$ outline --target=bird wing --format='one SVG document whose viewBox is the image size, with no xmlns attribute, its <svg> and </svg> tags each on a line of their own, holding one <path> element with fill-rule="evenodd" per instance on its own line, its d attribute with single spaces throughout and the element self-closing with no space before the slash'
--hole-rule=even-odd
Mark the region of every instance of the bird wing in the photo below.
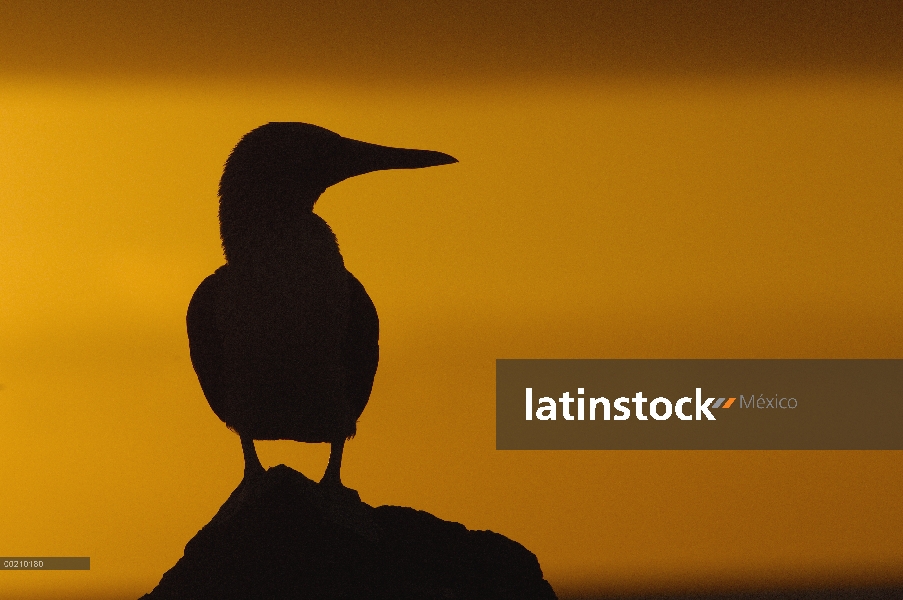
<svg viewBox="0 0 903 600">
<path fill-rule="evenodd" d="M 186 319 L 191 360 L 203 392 L 211 408 L 218 417 L 229 425 L 227 418 L 224 372 L 226 359 L 223 334 L 217 327 L 216 312 L 217 298 L 222 282 L 220 270 L 204 279 L 194 293 L 189 304 Z M 379 324 L 376 308 L 362 284 L 349 272 L 349 319 L 342 351 L 345 380 L 345 390 L 354 422 L 358 419 L 368 403 L 379 360 Z"/>
<path fill-rule="evenodd" d="M 343 354 L 345 373 L 346 392 L 355 421 L 360 417 L 369 399 L 379 360 L 379 320 L 374 304 L 359 280 L 349 273 L 349 290 L 350 310 L 348 327 L 344 343 Z"/>
<path fill-rule="evenodd" d="M 218 271 L 203 280 L 194 293 L 189 304 L 186 317 L 186 322 L 189 341 L 190 358 L 203 392 L 211 408 L 220 419 L 226 422 L 224 409 L 225 395 L 223 376 L 225 359 L 223 337 L 216 324 L 216 303 L 217 293 L 221 279 Z"/>
</svg>

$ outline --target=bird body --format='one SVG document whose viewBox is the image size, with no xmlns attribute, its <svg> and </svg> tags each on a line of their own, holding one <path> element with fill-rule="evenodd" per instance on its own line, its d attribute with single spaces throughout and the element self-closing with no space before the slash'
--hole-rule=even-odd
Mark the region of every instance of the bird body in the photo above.
<svg viewBox="0 0 903 600">
<path fill-rule="evenodd" d="M 188 307 L 189 339 L 204 340 L 203 329 L 215 330 L 219 343 L 191 343 L 192 359 L 211 409 L 232 429 L 253 439 L 286 439 L 307 442 L 332 442 L 355 435 L 356 423 L 367 403 L 378 364 L 378 315 L 362 284 L 346 270 L 334 236 L 324 220 L 311 213 L 304 219 L 287 243 L 251 260 L 226 264 L 202 282 Z M 219 356 L 204 356 L 214 346 Z"/>
<path fill-rule="evenodd" d="M 190 301 L 186 318 L 191 359 L 203 391 L 214 413 L 241 437 L 246 463 L 246 476 L 263 471 L 253 447 L 253 440 L 285 439 L 306 442 L 330 442 L 333 446 L 326 477 L 340 485 L 339 469 L 344 441 L 356 433 L 356 424 L 369 399 L 379 359 L 379 324 L 376 309 L 362 284 L 346 268 L 335 236 L 328 224 L 311 210 L 324 189 L 351 176 L 382 169 L 423 167 L 456 162 L 454 158 L 438 152 L 385 147 L 344 138 L 328 130 L 304 123 L 269 123 L 246 134 L 228 157 L 220 185 L 220 230 L 227 263 L 201 282 Z"/>
</svg>

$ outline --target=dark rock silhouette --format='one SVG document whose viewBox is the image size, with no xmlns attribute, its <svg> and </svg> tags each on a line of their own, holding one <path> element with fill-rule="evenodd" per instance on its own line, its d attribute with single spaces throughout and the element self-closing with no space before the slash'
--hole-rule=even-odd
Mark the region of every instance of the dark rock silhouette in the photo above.
<svg viewBox="0 0 903 600">
<path fill-rule="evenodd" d="M 490 531 L 469 531 L 461 524 L 444 521 L 425 512 L 394 506 L 371 507 L 355 497 L 357 493 L 338 493 L 334 487 L 321 485 L 281 464 L 250 483 L 243 481 L 215 516 L 186 546 L 184 556 L 165 574 L 156 588 L 143 600 L 308 598 L 315 599 L 480 599 L 543 600 L 557 598 L 544 578 L 535 556 L 518 543 Z"/>
<path fill-rule="evenodd" d="M 356 433 L 356 423 L 368 402 L 379 359 L 379 325 L 376 309 L 361 283 L 345 267 L 335 235 L 324 220 L 312 212 L 315 203 L 327 187 L 353 176 L 379 170 L 428 167 L 458 162 L 453 157 L 439 152 L 388 147 L 352 140 L 312 124 L 291 122 L 266 124 L 244 135 L 228 157 L 219 186 L 221 239 L 227 263 L 202 282 L 191 299 L 186 317 L 191 359 L 206 399 L 217 416 L 239 435 L 245 457 L 245 479 L 263 476 L 252 440 L 282 439 L 332 443 L 332 452 L 322 482 L 341 489 L 340 469 L 344 442 Z"/>
</svg>

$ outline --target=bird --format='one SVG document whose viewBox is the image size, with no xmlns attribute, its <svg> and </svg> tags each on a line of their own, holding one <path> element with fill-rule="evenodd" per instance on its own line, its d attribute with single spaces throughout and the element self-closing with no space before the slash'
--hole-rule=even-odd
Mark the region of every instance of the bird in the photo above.
<svg viewBox="0 0 903 600">
<path fill-rule="evenodd" d="M 265 472 L 255 451 L 254 440 L 287 440 L 331 444 L 329 459 L 320 486 L 344 491 L 340 472 L 345 441 L 356 434 L 357 422 L 369 400 L 379 361 L 379 318 L 374 304 L 359 280 L 346 269 L 334 232 L 312 209 L 326 188 L 355 176 L 379 170 L 420 168 L 457 163 L 456 158 L 441 152 L 384 146 L 350 139 L 319 126 L 300 122 L 269 122 L 243 135 L 227 158 L 218 187 L 220 234 L 225 263 L 201 282 L 191 297 L 186 316 L 190 358 L 204 395 L 215 415 L 240 437 L 245 466 L 241 485 L 258 480 Z"/>
</svg>

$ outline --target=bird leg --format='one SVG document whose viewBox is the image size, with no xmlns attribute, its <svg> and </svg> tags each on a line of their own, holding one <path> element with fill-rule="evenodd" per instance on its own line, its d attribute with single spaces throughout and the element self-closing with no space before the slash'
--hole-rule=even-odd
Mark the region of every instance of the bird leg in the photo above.
<svg viewBox="0 0 903 600">
<path fill-rule="evenodd" d="M 240 438 L 245 462 L 244 473 L 244 477 L 243 481 L 249 481 L 264 474 L 265 470 L 259 460 L 252 438 L 240 434 Z"/>
<path fill-rule="evenodd" d="M 343 451 L 345 440 L 343 439 L 340 441 L 331 443 L 331 452 L 326 470 L 320 482 L 329 486 L 342 487 L 340 473 Z"/>
</svg>

